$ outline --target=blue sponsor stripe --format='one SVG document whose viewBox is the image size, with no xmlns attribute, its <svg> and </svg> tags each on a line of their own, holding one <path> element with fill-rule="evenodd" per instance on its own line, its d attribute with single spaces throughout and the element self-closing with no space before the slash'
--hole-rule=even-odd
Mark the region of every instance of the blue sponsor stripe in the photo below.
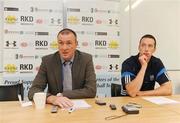
<svg viewBox="0 0 180 123">
<path fill-rule="evenodd" d="M 129 72 L 126 72 L 122 73 L 121 79 L 122 78 L 129 75 L 130 76 L 135 76 L 133 73 Z"/>
<path fill-rule="evenodd" d="M 158 78 L 158 76 L 159 78 L 162 74 L 167 72 L 165 68 L 162 68 L 158 73 L 156 77 L 157 80 Z"/>
</svg>

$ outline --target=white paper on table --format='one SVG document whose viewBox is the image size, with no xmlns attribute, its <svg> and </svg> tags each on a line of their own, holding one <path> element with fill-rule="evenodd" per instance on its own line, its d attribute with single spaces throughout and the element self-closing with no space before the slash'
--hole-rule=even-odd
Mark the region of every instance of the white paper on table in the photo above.
<svg viewBox="0 0 180 123">
<path fill-rule="evenodd" d="M 87 109 L 91 107 L 91 105 L 90 105 L 84 100 L 72 100 L 72 101 L 74 104 L 73 108 L 74 107 L 76 109 Z"/>
<path fill-rule="evenodd" d="M 142 98 L 153 103 L 161 105 L 159 104 L 171 104 L 180 103 L 180 102 L 170 99 L 169 99 L 165 97 L 144 97 Z"/>
</svg>

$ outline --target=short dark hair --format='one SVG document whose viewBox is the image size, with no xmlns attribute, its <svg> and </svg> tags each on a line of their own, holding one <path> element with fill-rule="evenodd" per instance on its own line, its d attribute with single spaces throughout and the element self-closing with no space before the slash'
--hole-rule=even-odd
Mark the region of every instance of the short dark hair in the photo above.
<svg viewBox="0 0 180 123">
<path fill-rule="evenodd" d="M 156 49 L 156 40 L 154 36 L 150 34 L 144 34 L 146 35 L 142 36 L 139 43 L 141 43 L 141 40 L 144 38 L 149 38 L 154 40 L 154 45 Z"/>
<path fill-rule="evenodd" d="M 61 35 L 66 34 L 72 33 L 75 37 L 76 41 L 77 39 L 77 33 L 76 35 L 75 31 L 72 31 L 74 30 L 67 28 L 65 28 L 60 31 L 59 32 L 57 36 L 58 38 L 59 34 L 63 34 Z"/>
</svg>

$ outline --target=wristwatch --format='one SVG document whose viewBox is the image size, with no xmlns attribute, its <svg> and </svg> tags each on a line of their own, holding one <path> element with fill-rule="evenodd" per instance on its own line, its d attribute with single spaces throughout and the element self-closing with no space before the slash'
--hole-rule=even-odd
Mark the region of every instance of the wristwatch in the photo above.
<svg viewBox="0 0 180 123">
<path fill-rule="evenodd" d="M 55 96 L 63 97 L 63 94 L 61 93 L 57 93 L 57 95 Z"/>
</svg>

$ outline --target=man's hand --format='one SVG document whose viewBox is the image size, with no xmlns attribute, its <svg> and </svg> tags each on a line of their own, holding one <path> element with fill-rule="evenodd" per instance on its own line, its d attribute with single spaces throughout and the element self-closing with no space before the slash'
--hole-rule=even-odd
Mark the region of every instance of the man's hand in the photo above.
<svg viewBox="0 0 180 123">
<path fill-rule="evenodd" d="M 139 96 L 143 96 L 143 92 L 142 91 L 138 91 L 136 95 Z"/>
<path fill-rule="evenodd" d="M 142 55 L 140 55 L 138 61 L 139 59 L 140 65 L 141 63 L 141 68 L 136 77 L 134 78 L 136 79 L 134 79 L 125 86 L 128 93 L 131 97 L 136 97 L 134 96 L 140 95 L 143 93 L 141 92 L 140 91 L 140 90 L 142 86 L 145 73 L 148 63 L 148 57 L 144 54 Z"/>
<path fill-rule="evenodd" d="M 148 60 L 147 56 L 143 54 L 144 55 L 139 56 L 139 62 L 140 62 L 142 66 L 147 66 L 148 62 L 147 60 Z"/>
<path fill-rule="evenodd" d="M 69 98 L 61 96 L 56 96 L 52 95 L 47 98 L 47 103 L 50 103 L 54 105 L 60 106 L 62 108 L 69 108 L 73 106 L 73 103 Z"/>
<path fill-rule="evenodd" d="M 62 108 L 68 108 L 73 106 L 73 104 L 71 100 L 69 98 L 65 97 L 61 97 L 57 96 L 56 101 L 55 99 L 54 104 L 60 106 Z"/>
<path fill-rule="evenodd" d="M 161 86 L 153 90 L 143 91 L 139 91 L 135 94 L 138 96 L 165 96 L 172 95 L 172 83 L 173 82 L 169 81 L 165 83 L 161 85 L 159 85 Z"/>
</svg>

